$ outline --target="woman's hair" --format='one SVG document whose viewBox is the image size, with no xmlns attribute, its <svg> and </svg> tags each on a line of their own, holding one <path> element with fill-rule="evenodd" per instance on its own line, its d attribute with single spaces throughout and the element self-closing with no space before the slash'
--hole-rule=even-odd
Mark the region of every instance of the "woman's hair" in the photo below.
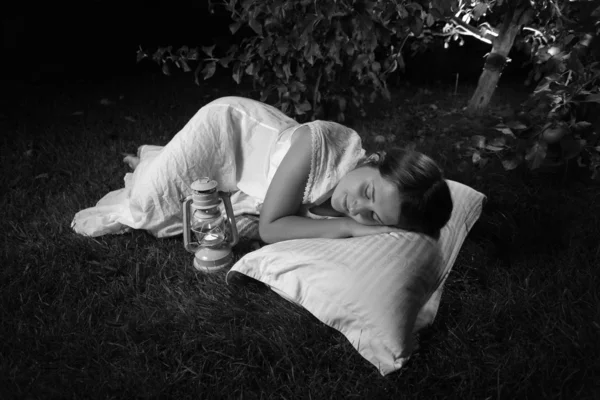
<svg viewBox="0 0 600 400">
<path fill-rule="evenodd" d="M 382 177 L 398 186 L 401 198 L 400 215 L 397 227 L 402 229 L 422 233 L 438 239 L 442 228 L 450 218 L 453 207 L 453 202 L 448 185 L 439 166 L 429 157 L 417 151 L 399 148 L 393 148 L 384 152 L 374 153 L 378 156 L 367 158 L 366 165 L 377 167 Z"/>
</svg>

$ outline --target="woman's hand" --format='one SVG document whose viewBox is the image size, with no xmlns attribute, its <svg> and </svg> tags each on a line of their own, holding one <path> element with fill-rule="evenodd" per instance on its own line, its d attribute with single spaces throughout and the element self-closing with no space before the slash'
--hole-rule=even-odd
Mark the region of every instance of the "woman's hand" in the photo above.
<svg viewBox="0 0 600 400">
<path fill-rule="evenodd" d="M 361 224 L 357 222 L 353 219 L 345 216 L 348 231 L 351 237 L 358 237 L 378 234 L 396 232 L 401 231 L 401 229 L 389 226 L 375 225 L 367 225 Z"/>
</svg>

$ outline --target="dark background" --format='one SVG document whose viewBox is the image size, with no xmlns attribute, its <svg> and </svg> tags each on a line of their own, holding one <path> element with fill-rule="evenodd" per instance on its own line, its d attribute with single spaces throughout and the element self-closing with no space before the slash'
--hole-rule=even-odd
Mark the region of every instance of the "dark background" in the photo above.
<svg viewBox="0 0 600 400">
<path fill-rule="evenodd" d="M 160 45 L 188 46 L 211 45 L 216 41 L 224 45 L 240 38 L 231 38 L 228 26 L 231 22 L 227 11 L 217 8 L 215 14 L 209 13 L 207 0 L 185 1 L 179 0 L 160 3 L 137 1 L 123 2 L 92 0 L 78 3 L 26 5 L 6 9 L 1 18 L 2 36 L 2 71 L 3 79 L 28 81 L 33 83 L 104 79 L 108 77 L 160 72 L 158 65 L 148 60 L 136 64 L 136 51 L 139 46 L 150 49 Z M 473 39 L 466 38 L 466 44 L 460 48 L 454 41 L 447 51 L 441 45 L 413 58 L 407 57 L 407 71 L 399 80 L 430 83 L 437 81 L 453 82 L 458 72 L 461 82 L 476 81 L 483 66 L 483 56 L 490 50 L 490 46 Z M 505 70 L 502 81 L 514 80 L 523 82 L 527 71 L 520 68 L 526 56 L 513 51 L 513 60 Z"/>
<path fill-rule="evenodd" d="M 209 14 L 206 0 L 188 1 L 175 1 L 163 3 L 136 1 L 117 2 L 92 0 L 78 3 L 46 4 L 33 7 L 29 10 L 19 6 L 2 14 L 2 38 L 3 68 L 5 76 L 28 80 L 56 80 L 90 78 L 139 73 L 144 70 L 157 68 L 156 64 L 148 62 L 136 64 L 136 51 L 139 46 L 176 45 L 188 43 L 209 45 L 213 38 L 228 32 L 226 15 L 215 16 Z"/>
</svg>

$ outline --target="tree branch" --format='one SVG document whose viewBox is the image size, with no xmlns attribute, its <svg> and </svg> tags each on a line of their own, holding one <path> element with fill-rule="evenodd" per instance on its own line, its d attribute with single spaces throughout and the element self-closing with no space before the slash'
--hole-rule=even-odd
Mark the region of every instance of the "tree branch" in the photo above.
<svg viewBox="0 0 600 400">
<path fill-rule="evenodd" d="M 517 26 L 522 26 L 528 24 L 531 19 L 533 11 L 533 9 L 530 4 L 526 4 L 516 10 L 514 15 L 513 16 L 513 23 Z"/>
<path fill-rule="evenodd" d="M 484 26 L 483 32 L 467 24 L 455 16 L 453 16 L 448 19 L 457 25 L 457 28 L 462 28 L 461 33 L 474 37 L 488 44 L 492 44 L 493 37 L 497 36 L 497 32 L 494 31 Z M 486 37 L 487 36 L 492 36 L 492 38 Z M 491 34 L 487 35 L 489 31 Z"/>
<path fill-rule="evenodd" d="M 319 70 L 319 74 L 317 79 L 315 85 L 313 92 L 313 112 L 315 112 L 318 104 L 317 97 L 319 94 L 319 89 L 320 83 L 322 76 L 322 70 Z"/>
</svg>

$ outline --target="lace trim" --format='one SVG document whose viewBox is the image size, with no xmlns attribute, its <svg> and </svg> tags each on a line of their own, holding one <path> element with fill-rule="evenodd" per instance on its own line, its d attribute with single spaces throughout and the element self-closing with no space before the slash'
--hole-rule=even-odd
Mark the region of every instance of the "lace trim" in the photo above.
<svg viewBox="0 0 600 400">
<path fill-rule="evenodd" d="M 317 135 L 313 128 L 314 124 L 308 123 L 305 125 L 308 126 L 310 130 L 311 134 L 311 146 L 312 144 L 311 157 L 310 170 L 306 186 L 304 191 L 303 200 L 303 204 L 310 203 L 309 198 L 314 182 L 315 174 L 316 150 L 318 145 L 317 142 Z"/>
</svg>

